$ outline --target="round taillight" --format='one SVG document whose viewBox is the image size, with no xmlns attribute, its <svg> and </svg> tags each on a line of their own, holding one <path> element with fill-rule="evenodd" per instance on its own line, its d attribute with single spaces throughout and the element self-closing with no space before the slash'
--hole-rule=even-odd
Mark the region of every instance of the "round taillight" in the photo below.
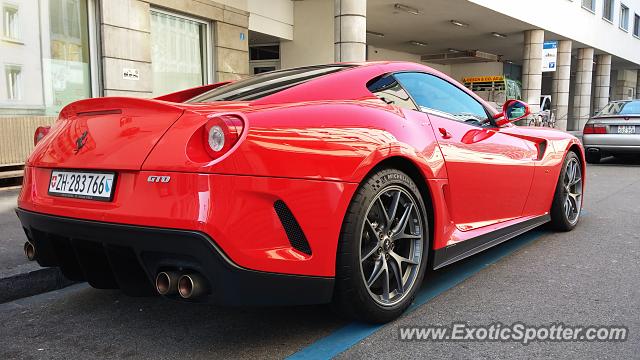
<svg viewBox="0 0 640 360">
<path fill-rule="evenodd" d="M 204 146 L 206 151 L 213 159 L 217 159 L 229 151 L 237 143 L 241 136 L 244 128 L 244 120 L 239 115 L 229 114 L 219 115 L 213 114 L 208 116 L 208 121 L 204 128 Z"/>
<path fill-rule="evenodd" d="M 218 152 L 223 149 L 225 142 L 225 136 L 223 131 L 221 127 L 217 125 L 210 127 L 208 134 L 208 144 L 213 151 Z"/>
</svg>

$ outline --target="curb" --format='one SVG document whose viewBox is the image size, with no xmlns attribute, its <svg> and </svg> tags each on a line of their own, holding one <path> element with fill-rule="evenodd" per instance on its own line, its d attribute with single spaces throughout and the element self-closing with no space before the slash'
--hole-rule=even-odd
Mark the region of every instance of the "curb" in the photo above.
<svg viewBox="0 0 640 360">
<path fill-rule="evenodd" d="M 35 295 L 42 293 L 60 289 L 76 283 L 65 278 L 59 268 L 55 267 L 50 268 L 41 268 L 36 270 L 25 272 L 2 278 L 0 278 L 0 303 L 3 303 L 18 299 Z"/>
</svg>

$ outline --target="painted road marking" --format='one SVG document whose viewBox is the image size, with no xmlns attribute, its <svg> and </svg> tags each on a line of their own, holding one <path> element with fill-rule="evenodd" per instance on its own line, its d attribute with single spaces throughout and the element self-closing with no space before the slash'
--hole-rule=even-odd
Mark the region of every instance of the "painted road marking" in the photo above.
<svg viewBox="0 0 640 360">
<path fill-rule="evenodd" d="M 419 291 L 414 302 L 408 310 L 407 314 L 445 291 L 453 287 L 490 265 L 546 234 L 550 234 L 550 231 L 535 229 L 492 248 L 432 273 L 424 287 Z M 374 325 L 358 322 L 352 322 L 291 355 L 287 359 L 291 360 L 308 359 L 325 359 L 332 358 L 352 347 L 384 326 L 385 325 Z"/>
</svg>

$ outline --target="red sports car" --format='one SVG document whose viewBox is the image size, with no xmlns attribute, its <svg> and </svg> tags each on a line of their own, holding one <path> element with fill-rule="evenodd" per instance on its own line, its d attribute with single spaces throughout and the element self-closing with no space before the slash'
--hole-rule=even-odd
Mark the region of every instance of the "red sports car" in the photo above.
<svg viewBox="0 0 640 360">
<path fill-rule="evenodd" d="M 303 67 L 267 73 L 232 83 L 221 83 L 190 89 L 153 99 L 121 98 L 96 98 L 75 102 L 63 109 L 54 127 L 36 131 L 37 145 L 27 162 L 17 213 L 30 240 L 24 245 L 27 256 L 45 266 L 58 266 L 69 280 L 87 280 L 95 288 L 118 288 L 133 296 L 162 294 L 166 297 L 231 305 L 333 303 L 343 314 L 368 321 L 384 323 L 400 315 L 411 303 L 427 269 L 438 269 L 548 222 L 557 230 L 569 231 L 579 222 L 584 182 L 584 154 L 579 140 L 559 130 L 519 127 L 510 123 L 529 114 L 527 105 L 518 101 L 508 101 L 500 114 L 454 80 L 426 66 L 404 62 L 376 62 Z"/>
</svg>

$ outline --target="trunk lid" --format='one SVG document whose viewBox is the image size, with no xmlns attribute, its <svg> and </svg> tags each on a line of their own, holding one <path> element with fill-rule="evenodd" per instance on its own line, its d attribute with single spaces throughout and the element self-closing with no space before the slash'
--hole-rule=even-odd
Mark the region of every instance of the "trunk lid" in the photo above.
<svg viewBox="0 0 640 360">
<path fill-rule="evenodd" d="M 113 97 L 82 100 L 71 104 L 63 109 L 58 120 L 49 134 L 40 142 L 27 161 L 30 166 L 78 169 L 139 170 L 150 152 L 165 133 L 180 117 L 184 111 L 179 105 L 161 101 L 144 99 Z"/>
<path fill-rule="evenodd" d="M 589 123 L 596 125 L 604 125 L 606 128 L 606 134 L 640 134 L 640 115 L 619 115 L 617 116 L 605 116 L 593 117 Z"/>
</svg>

